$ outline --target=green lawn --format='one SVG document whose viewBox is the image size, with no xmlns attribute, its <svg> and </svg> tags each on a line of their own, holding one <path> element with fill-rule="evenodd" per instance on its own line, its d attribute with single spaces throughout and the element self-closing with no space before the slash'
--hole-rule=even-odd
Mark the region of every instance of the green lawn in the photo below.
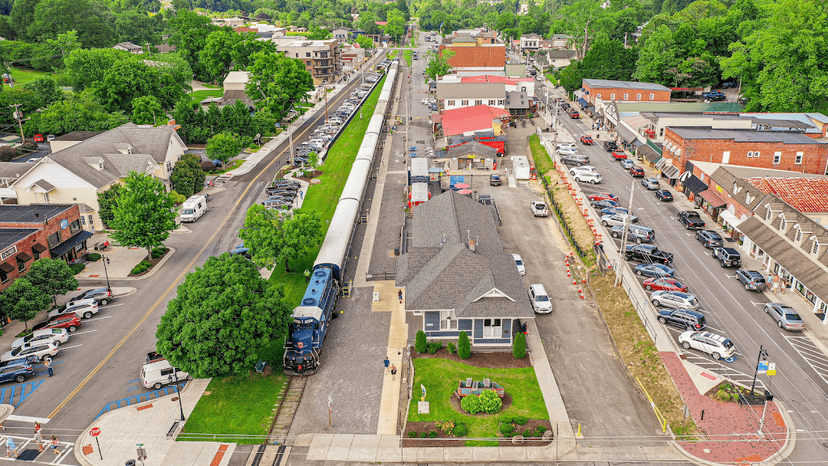
<svg viewBox="0 0 828 466">
<path fill-rule="evenodd" d="M 212 97 L 220 97 L 224 94 L 222 89 L 209 89 L 207 90 L 203 90 L 195 91 L 189 94 L 193 102 L 198 103 L 207 98 Z"/>
<path fill-rule="evenodd" d="M 403 50 L 403 55 L 404 59 L 409 67 L 411 67 L 412 59 L 412 50 Z"/>
<path fill-rule="evenodd" d="M 545 148 L 541 145 L 539 137 L 536 135 L 532 135 L 529 139 L 530 147 L 535 165 L 539 174 L 544 174 L 554 169 L 553 162 Z"/>
<path fill-rule="evenodd" d="M 456 423 L 465 423 L 469 428 L 468 438 L 497 438 L 498 419 L 504 416 L 524 416 L 530 419 L 548 419 L 548 412 L 533 368 L 498 369 L 474 367 L 446 359 L 434 358 L 415 358 L 413 361 L 415 369 L 414 387 L 416 392 L 412 399 L 409 409 L 409 422 L 424 422 L 452 420 Z M 512 405 L 497 415 L 469 415 L 458 412 L 451 404 L 450 397 L 457 388 L 460 381 L 469 377 L 477 381 L 488 378 L 504 387 L 506 393 L 512 397 Z M 425 386 L 427 393 L 426 401 L 430 401 L 430 414 L 418 414 L 418 405 L 421 384 Z M 468 441 L 466 446 L 487 445 L 481 442 Z"/>
<path fill-rule="evenodd" d="M 272 422 L 271 413 L 283 395 L 282 391 L 287 382 L 287 377 L 280 375 L 265 376 L 255 373 L 237 377 L 223 377 L 213 378 L 185 424 L 184 430 L 177 439 L 181 441 L 208 441 L 231 442 L 242 444 L 257 444 L 264 443 Z"/>
<path fill-rule="evenodd" d="M 388 52 L 387 57 L 388 59 L 393 60 L 394 56 L 395 58 L 398 52 L 397 50 L 393 50 L 393 51 Z"/>
<path fill-rule="evenodd" d="M 48 72 L 37 71 L 29 69 L 19 68 L 11 68 L 10 72 L 15 82 L 15 86 L 28 84 L 41 77 L 50 76 L 58 80 L 59 76 L 54 73 Z"/>
<path fill-rule="evenodd" d="M 380 94 L 385 78 L 383 78 L 364 104 L 363 118 L 356 117 L 352 120 L 334 145 L 330 148 L 325 163 L 318 168 L 324 173 L 319 177 L 320 183 L 311 186 L 303 203 L 302 210 L 319 212 L 323 225 L 323 237 L 332 218 L 352 165 L 361 144 Z M 271 283 L 284 285 L 285 296 L 289 302 L 298 305 L 306 289 L 306 285 L 303 273 L 305 269 L 311 269 L 319 250 L 317 247 L 306 259 L 290 265 L 292 273 L 286 273 L 283 264 L 277 264 L 270 278 Z"/>
</svg>

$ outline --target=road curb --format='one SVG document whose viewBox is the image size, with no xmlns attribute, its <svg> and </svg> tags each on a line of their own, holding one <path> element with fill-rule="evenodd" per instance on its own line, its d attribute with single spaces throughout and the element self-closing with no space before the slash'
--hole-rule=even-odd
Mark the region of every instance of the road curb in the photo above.
<svg viewBox="0 0 828 466">
<path fill-rule="evenodd" d="M 175 248 L 169 248 L 168 252 L 160 262 L 154 266 L 152 270 L 147 274 L 140 277 L 110 277 L 110 280 L 130 280 L 128 281 L 142 280 L 150 277 L 154 275 L 158 269 L 162 267 L 175 252 Z M 95 279 L 85 277 L 77 277 L 78 283 L 88 283 L 92 282 L 97 283 L 101 281 L 101 278 Z"/>
</svg>

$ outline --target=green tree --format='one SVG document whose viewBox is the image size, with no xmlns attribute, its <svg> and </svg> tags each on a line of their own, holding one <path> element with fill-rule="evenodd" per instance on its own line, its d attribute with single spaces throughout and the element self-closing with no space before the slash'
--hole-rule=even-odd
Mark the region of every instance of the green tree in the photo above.
<svg viewBox="0 0 828 466">
<path fill-rule="evenodd" d="M 206 46 L 206 40 L 210 33 L 219 27 L 212 24 L 210 18 L 188 10 L 177 9 L 174 17 L 168 21 L 170 36 L 169 41 L 189 64 L 195 74 L 203 79 L 206 75 L 206 68 L 199 61 L 199 52 Z"/>
<path fill-rule="evenodd" d="M 370 50 L 374 48 L 375 48 L 374 43 L 372 39 L 364 35 L 359 35 L 355 40 L 358 45 L 362 48 L 366 50 Z"/>
<path fill-rule="evenodd" d="M 77 38 L 84 48 L 100 48 L 109 47 L 115 43 L 115 36 L 113 26 L 114 18 L 109 8 L 100 0 L 41 0 L 35 9 L 33 20 L 27 18 L 28 30 L 28 36 L 42 40 L 49 38 L 56 39 L 59 34 L 77 30 Z"/>
<path fill-rule="evenodd" d="M 643 82 L 670 83 L 672 76 L 665 71 L 667 70 L 677 69 L 681 62 L 681 58 L 676 56 L 676 50 L 672 32 L 666 25 L 662 25 L 647 39 L 644 45 L 640 50 L 634 78 Z"/>
<path fill-rule="evenodd" d="M 24 129 L 28 134 L 37 133 L 61 135 L 73 131 L 104 131 L 109 130 L 128 122 L 128 118 L 123 113 L 109 113 L 101 106 L 90 92 L 85 92 L 80 94 L 70 93 L 67 98 L 52 103 L 42 112 L 29 113 L 31 119 L 24 124 Z"/>
<path fill-rule="evenodd" d="M 441 53 L 435 54 L 431 54 L 431 58 L 426 67 L 426 75 L 432 80 L 436 81 L 438 76 L 443 76 L 447 74 L 452 70 L 448 62 L 455 54 L 455 52 L 451 50 L 445 49 Z"/>
<path fill-rule="evenodd" d="M 459 335 L 458 344 L 458 356 L 462 359 L 468 359 L 471 355 L 470 341 L 465 331 L 461 331 Z"/>
<path fill-rule="evenodd" d="M 56 307 L 57 305 L 55 296 L 64 294 L 77 288 L 78 282 L 68 264 L 62 260 L 54 260 L 50 258 L 43 258 L 34 262 L 25 278 L 34 286 L 47 295 L 51 296 Z"/>
<path fill-rule="evenodd" d="M 40 77 L 25 85 L 25 89 L 32 91 L 37 100 L 37 104 L 38 108 L 43 108 L 56 101 L 63 99 L 64 93 L 51 76 L 43 76 L 45 77 Z"/>
<path fill-rule="evenodd" d="M 209 138 L 205 151 L 208 157 L 212 160 L 219 160 L 223 163 L 227 163 L 232 158 L 237 156 L 242 147 L 237 136 L 226 132 L 221 132 Z"/>
<path fill-rule="evenodd" d="M 23 41 L 30 41 L 34 36 L 30 37 L 28 33 L 27 28 L 34 16 L 36 8 L 41 0 L 15 0 L 12 7 L 9 18 L 9 23 L 16 34 L 15 39 Z"/>
<path fill-rule="evenodd" d="M 0 296 L 0 302 L 8 317 L 18 320 L 24 321 L 26 330 L 28 330 L 28 321 L 36 317 L 38 313 L 48 309 L 50 305 L 48 294 L 34 286 L 27 278 L 17 278 Z"/>
<path fill-rule="evenodd" d="M 170 232 L 176 228 L 175 219 L 177 214 L 173 209 L 174 203 L 161 182 L 150 175 L 133 171 L 129 173 L 124 182 L 116 204 L 112 207 L 113 217 L 109 226 L 112 230 L 110 237 L 122 245 L 146 248 L 148 258 L 153 247 L 161 246 L 168 237 Z"/>
<path fill-rule="evenodd" d="M 582 82 L 584 78 L 628 81 L 632 80 L 639 49 L 634 48 L 626 49 L 620 41 L 602 38 L 595 41 L 583 60 L 575 61 L 559 72 L 558 77 L 562 86 L 570 93 L 582 86 Z"/>
<path fill-rule="evenodd" d="M 368 34 L 377 34 L 381 32 L 379 26 L 375 23 L 379 20 L 374 13 L 370 11 L 365 12 L 360 14 L 358 21 L 358 28 L 364 31 Z"/>
<path fill-rule="evenodd" d="M 162 122 L 166 119 L 166 115 L 163 112 L 160 101 L 154 96 L 147 95 L 133 99 L 131 106 L 132 106 L 132 120 L 135 124 L 142 125 L 146 124 L 157 125 L 159 118 Z"/>
<path fill-rule="evenodd" d="M 81 43 L 78 37 L 78 34 L 76 30 L 71 30 L 64 33 L 57 34 L 57 39 L 46 39 L 47 44 L 60 53 L 61 61 L 73 51 L 81 48 Z"/>
<path fill-rule="evenodd" d="M 204 69 L 205 74 L 212 81 L 223 81 L 223 79 L 230 70 L 231 63 L 233 62 L 233 50 L 236 44 L 241 41 L 242 36 L 229 28 L 220 28 L 213 31 L 206 37 L 204 47 L 199 53 L 200 62 Z"/>
<path fill-rule="evenodd" d="M 130 42 L 144 47 L 149 44 L 159 44 L 161 41 L 161 34 L 162 26 L 161 15 L 150 16 L 147 11 L 134 8 L 122 12 L 116 16 L 114 23 L 114 30 L 117 42 Z"/>
<path fill-rule="evenodd" d="M 206 175 L 200 166 L 201 158 L 194 154 L 185 153 L 182 158 L 175 165 L 170 176 L 170 181 L 175 191 L 187 198 L 202 190 L 206 177 Z"/>
<path fill-rule="evenodd" d="M 97 83 L 95 87 L 96 94 L 105 107 L 111 111 L 123 111 L 131 114 L 133 100 L 139 97 L 155 95 L 159 93 L 159 73 L 156 69 L 147 65 L 138 58 L 121 60 L 115 63 L 105 74 L 102 82 Z"/>
<path fill-rule="evenodd" d="M 130 54 L 125 51 L 108 48 L 103 49 L 77 49 L 70 51 L 64 60 L 64 72 L 70 84 L 75 92 L 80 92 L 87 88 L 92 87 L 98 82 L 102 82 L 107 71 L 117 62 L 130 58 Z"/>
<path fill-rule="evenodd" d="M 290 272 L 289 263 L 304 257 L 321 244 L 323 235 L 320 216 L 315 212 L 307 212 L 295 211 L 293 215 L 286 219 L 281 218 L 276 211 L 265 209 L 263 205 L 255 204 L 248 209 L 245 219 L 244 226 L 240 231 L 239 235 L 251 252 L 253 262 L 271 271 L 278 261 L 284 260 L 286 272 Z"/>
<path fill-rule="evenodd" d="M 238 255 L 223 254 L 208 258 L 205 264 L 186 276 L 185 281 L 177 289 L 177 295 L 169 304 L 156 333 L 158 350 L 173 364 L 197 378 L 239 375 L 251 370 L 257 362 L 259 350 L 273 341 L 282 341 L 291 317 L 291 309 L 280 291 L 262 278 L 254 264 Z"/>
<path fill-rule="evenodd" d="M 525 334 L 519 331 L 515 336 L 513 343 L 513 356 L 517 359 L 523 359 L 526 355 L 526 341 Z"/>
<path fill-rule="evenodd" d="M 247 95 L 257 103 L 257 108 L 267 108 L 280 121 L 286 115 L 288 110 L 294 103 L 307 101 L 307 92 L 314 90 L 312 77 L 301 60 L 287 57 L 282 53 L 258 52 L 251 57 L 252 64 L 248 69 L 250 74 L 248 83 L 246 87 Z"/>
<path fill-rule="evenodd" d="M 121 193 L 122 185 L 116 184 L 111 186 L 108 190 L 102 192 L 97 195 L 99 207 L 99 216 L 104 225 L 108 226 L 112 221 L 114 217 L 114 209 L 117 204 L 119 197 Z"/>
<path fill-rule="evenodd" d="M 388 13 L 387 23 L 384 28 L 384 33 L 391 35 L 394 39 L 395 43 L 399 44 L 401 38 L 405 32 L 405 20 L 402 13 L 396 9 L 391 9 Z"/>
<path fill-rule="evenodd" d="M 427 351 L 427 336 L 423 330 L 418 330 L 416 334 L 415 347 L 415 352 L 422 354 Z"/>
</svg>

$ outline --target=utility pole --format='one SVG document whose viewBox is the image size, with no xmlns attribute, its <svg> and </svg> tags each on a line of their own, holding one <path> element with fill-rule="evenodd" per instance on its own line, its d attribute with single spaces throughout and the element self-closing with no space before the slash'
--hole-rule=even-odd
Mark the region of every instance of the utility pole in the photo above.
<svg viewBox="0 0 828 466">
<path fill-rule="evenodd" d="M 628 206 L 628 212 L 624 218 L 622 238 L 619 260 L 622 263 L 625 259 L 626 244 L 628 237 L 628 229 L 630 220 L 632 213 L 633 197 L 635 185 L 635 179 L 632 180 L 630 192 L 630 200 Z M 616 267 L 616 275 L 615 286 L 618 286 L 621 282 L 621 278 L 622 268 L 620 262 Z"/>
<path fill-rule="evenodd" d="M 23 116 L 22 111 L 18 109 L 22 104 L 17 103 L 9 106 L 15 108 L 14 113 L 13 111 L 13 116 L 17 121 L 19 125 L 21 139 L 21 143 L 25 142 L 25 138 L 22 126 Z"/>
</svg>

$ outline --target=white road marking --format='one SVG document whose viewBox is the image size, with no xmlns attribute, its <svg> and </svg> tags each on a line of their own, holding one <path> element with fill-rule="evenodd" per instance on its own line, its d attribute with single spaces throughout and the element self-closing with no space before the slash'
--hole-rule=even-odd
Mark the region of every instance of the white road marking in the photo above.
<svg viewBox="0 0 828 466">
<path fill-rule="evenodd" d="M 763 303 L 756 303 L 751 300 L 750 299 L 751 304 L 753 304 L 755 306 L 762 306 L 765 304 Z"/>
<path fill-rule="evenodd" d="M 60 346 L 59 349 L 62 350 L 70 349 L 82 346 L 82 344 L 76 344 L 78 345 L 64 346 Z"/>
<path fill-rule="evenodd" d="M 97 331 L 97 329 L 93 329 L 91 330 L 87 330 L 80 332 L 76 332 L 70 335 L 74 336 L 95 332 Z"/>
<path fill-rule="evenodd" d="M 45 418 L 25 416 L 13 415 L 14 414 L 7 416 L 6 420 L 25 422 L 30 422 L 34 423 L 47 424 L 50 420 L 50 418 Z"/>
<path fill-rule="evenodd" d="M 99 309 L 109 309 L 115 307 L 122 306 L 125 304 L 123 303 L 118 303 L 120 304 L 110 305 L 99 307 Z"/>
<path fill-rule="evenodd" d="M 102 317 L 94 317 L 86 320 L 85 322 L 90 322 L 105 319 L 111 318 L 113 316 L 106 316 Z"/>
</svg>

